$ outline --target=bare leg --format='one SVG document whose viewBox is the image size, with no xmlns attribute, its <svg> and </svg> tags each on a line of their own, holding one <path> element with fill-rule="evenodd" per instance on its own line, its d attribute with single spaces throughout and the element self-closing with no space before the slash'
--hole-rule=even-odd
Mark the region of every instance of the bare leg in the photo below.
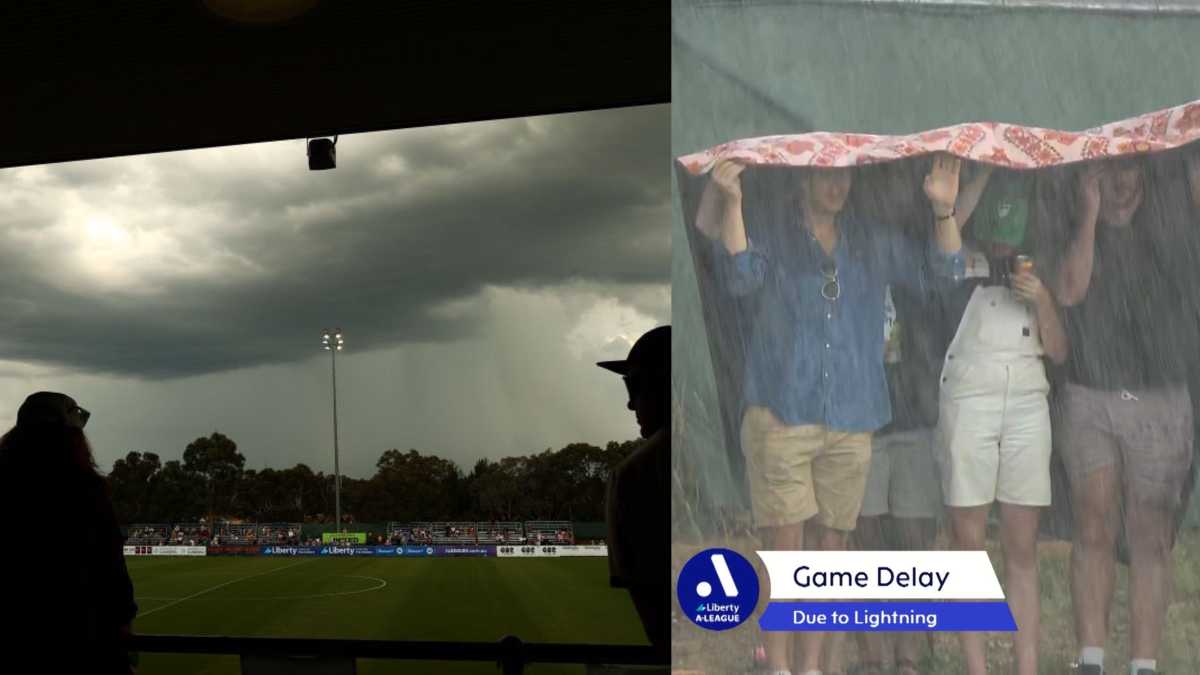
<svg viewBox="0 0 1200 675">
<path fill-rule="evenodd" d="M 801 675 L 806 669 L 803 665 L 805 661 L 805 646 L 803 640 L 805 633 L 797 632 L 791 635 L 789 662 L 792 666 L 792 674 Z M 824 528 L 814 520 L 809 520 L 804 533 L 803 546 L 804 550 L 820 550 L 821 538 Z M 821 654 L 816 657 L 819 661 L 825 655 Z"/>
<path fill-rule="evenodd" d="M 821 669 L 822 648 L 826 636 L 825 632 L 801 632 L 800 637 L 800 673 Z M 824 527 L 814 521 L 809 524 L 819 545 L 819 550 L 834 551 L 846 550 L 849 533 Z"/>
<path fill-rule="evenodd" d="M 1158 653 L 1173 582 L 1171 550 L 1175 516 L 1171 509 L 1126 499 L 1126 528 L 1130 549 L 1130 567 L 1131 659 L 1156 659 Z"/>
<path fill-rule="evenodd" d="M 799 524 L 767 528 L 762 528 L 762 538 L 766 550 L 780 551 L 787 550 L 803 550 L 803 544 L 805 524 Z M 790 670 L 791 657 L 790 646 L 792 635 L 786 632 L 764 632 L 763 639 L 769 667 L 771 671 Z"/>
<path fill-rule="evenodd" d="M 893 518 L 897 541 L 897 545 L 900 550 L 922 551 L 932 550 L 936 538 L 937 526 L 935 518 Z M 922 648 L 928 646 L 927 637 L 932 633 L 899 633 L 895 637 L 896 662 L 908 661 L 915 664 L 920 662 Z M 899 675 L 908 675 L 904 670 L 898 670 Z"/>
<path fill-rule="evenodd" d="M 836 632 L 828 635 L 824 635 L 827 646 L 823 653 L 822 670 L 826 673 L 840 673 L 844 668 L 844 657 L 843 650 L 846 637 L 846 632 Z M 824 527 L 819 527 L 820 536 L 819 549 L 826 551 L 846 551 L 849 546 L 849 532 L 832 529 Z"/>
<path fill-rule="evenodd" d="M 955 549 L 977 551 L 985 549 L 987 519 L 991 504 L 973 507 L 947 507 Z M 960 638 L 968 675 L 986 675 L 987 670 L 986 663 L 985 634 L 981 632 L 961 632 Z"/>
<path fill-rule="evenodd" d="M 1116 533 L 1117 504 L 1120 500 L 1120 475 L 1116 465 L 1101 468 L 1072 483 L 1072 503 L 1075 519 L 1075 530 L 1071 558 L 1071 589 L 1077 639 L 1079 646 L 1103 647 L 1106 643 L 1109 615 L 1114 586 L 1115 572 L 1114 548 Z"/>
<path fill-rule="evenodd" d="M 859 517 L 856 529 L 852 537 L 854 547 L 859 550 L 870 551 L 887 550 L 887 546 L 883 532 L 883 517 L 877 516 Z M 860 657 L 860 662 L 864 664 L 882 664 L 887 646 L 886 641 L 887 637 L 886 633 L 863 631 L 855 634 L 859 643 Z"/>
<path fill-rule="evenodd" d="M 1014 657 L 1018 675 L 1037 675 L 1038 639 L 1040 632 L 1040 614 L 1037 555 L 1037 537 L 1041 507 L 1035 507 L 1001 503 L 1000 508 L 1002 526 L 1001 535 L 1005 564 L 1005 591 L 1019 631 L 1014 636 Z"/>
</svg>

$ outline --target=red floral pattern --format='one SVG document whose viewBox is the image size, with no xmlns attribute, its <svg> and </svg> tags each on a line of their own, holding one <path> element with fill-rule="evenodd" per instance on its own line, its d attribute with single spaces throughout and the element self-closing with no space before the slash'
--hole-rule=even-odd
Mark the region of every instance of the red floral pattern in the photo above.
<svg viewBox="0 0 1200 675">
<path fill-rule="evenodd" d="M 1044 137 L 1046 141 L 1057 145 L 1068 146 L 1073 144 L 1079 140 L 1083 135 L 1079 133 L 1059 131 L 1055 130 L 1046 130 Z"/>
<path fill-rule="evenodd" d="M 1181 134 L 1200 129 L 1200 103 L 1193 103 L 1185 106 L 1183 111 L 1176 123 L 1176 131 Z"/>
<path fill-rule="evenodd" d="M 814 143 L 807 141 L 791 141 L 786 144 L 785 149 L 789 154 L 798 155 L 810 151 L 815 147 Z"/>
<path fill-rule="evenodd" d="M 1098 136 L 1094 136 L 1087 139 L 1083 147 L 1082 158 L 1089 159 L 1103 157 L 1108 155 L 1109 139 Z"/>
<path fill-rule="evenodd" d="M 718 159 L 735 159 L 754 165 L 817 166 L 857 166 L 942 151 L 967 159 L 1019 169 L 1028 169 L 1123 155 L 1164 151 L 1200 140 L 1200 100 L 1183 105 L 1111 123 L 1082 132 L 1073 132 L 992 122 L 968 123 L 901 136 L 819 132 L 732 141 L 677 159 L 689 173 L 697 175 L 707 172 Z"/>
<path fill-rule="evenodd" d="M 993 147 L 990 155 L 981 158 L 981 161 L 988 163 L 1012 167 L 1016 164 L 1007 156 L 1005 149 L 998 147 Z"/>
<path fill-rule="evenodd" d="M 1055 150 L 1053 144 L 1047 142 L 1026 128 L 1017 126 L 1010 126 L 1004 132 L 1004 137 L 1009 143 L 1018 148 L 1038 166 L 1045 166 L 1059 163 L 1062 159 L 1062 154 Z"/>
<path fill-rule="evenodd" d="M 948 145 L 947 150 L 952 153 L 958 155 L 970 155 L 972 149 L 986 138 L 986 134 L 982 128 L 971 126 L 965 126 L 959 130 L 957 135 L 952 142 Z"/>
</svg>

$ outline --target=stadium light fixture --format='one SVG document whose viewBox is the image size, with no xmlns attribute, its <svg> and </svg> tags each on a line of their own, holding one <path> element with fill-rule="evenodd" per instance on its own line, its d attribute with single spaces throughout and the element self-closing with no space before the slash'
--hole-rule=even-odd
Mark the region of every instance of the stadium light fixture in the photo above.
<svg viewBox="0 0 1200 675">
<path fill-rule="evenodd" d="M 331 359 L 333 402 L 334 457 L 335 467 L 335 511 L 336 527 L 335 532 L 341 530 L 340 477 L 338 434 L 336 369 L 336 354 L 344 348 L 344 340 L 340 328 L 334 331 L 324 330 L 322 338 L 323 349 L 330 352 Z"/>
<path fill-rule="evenodd" d="M 310 170 L 326 170 L 336 168 L 336 151 L 337 135 L 332 138 L 319 138 L 307 140 L 307 149 L 308 162 Z"/>
</svg>

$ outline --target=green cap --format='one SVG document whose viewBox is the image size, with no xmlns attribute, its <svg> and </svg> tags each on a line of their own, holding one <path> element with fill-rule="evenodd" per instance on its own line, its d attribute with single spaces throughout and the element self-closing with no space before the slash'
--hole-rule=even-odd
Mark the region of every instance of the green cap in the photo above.
<svg viewBox="0 0 1200 675">
<path fill-rule="evenodd" d="M 1025 243 L 1031 208 L 1031 180 L 1023 174 L 1010 173 L 1003 176 L 996 176 L 984 195 L 972 219 L 972 233 L 978 243 L 1005 243 L 1015 249 L 1021 249 Z"/>
</svg>

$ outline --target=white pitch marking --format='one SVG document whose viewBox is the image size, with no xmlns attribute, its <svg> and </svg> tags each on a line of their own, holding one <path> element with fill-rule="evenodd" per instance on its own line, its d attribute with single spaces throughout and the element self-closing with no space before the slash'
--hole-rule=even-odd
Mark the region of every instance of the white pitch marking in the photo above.
<svg viewBox="0 0 1200 675">
<path fill-rule="evenodd" d="M 366 576 L 354 575 L 335 575 L 347 578 L 356 578 L 372 580 L 380 583 L 378 585 L 367 588 L 343 592 L 337 592 L 318 594 L 286 596 L 277 596 L 268 598 L 274 600 L 309 599 L 314 598 L 344 596 L 368 592 L 379 590 L 387 586 L 387 581 L 379 578 Z"/>
<path fill-rule="evenodd" d="M 136 618 L 140 618 L 155 612 L 175 605 L 237 582 L 284 570 L 304 563 L 311 562 L 311 560 L 304 560 L 294 564 L 243 577 L 225 582 L 185 597 L 147 611 L 139 613 Z"/>
</svg>

